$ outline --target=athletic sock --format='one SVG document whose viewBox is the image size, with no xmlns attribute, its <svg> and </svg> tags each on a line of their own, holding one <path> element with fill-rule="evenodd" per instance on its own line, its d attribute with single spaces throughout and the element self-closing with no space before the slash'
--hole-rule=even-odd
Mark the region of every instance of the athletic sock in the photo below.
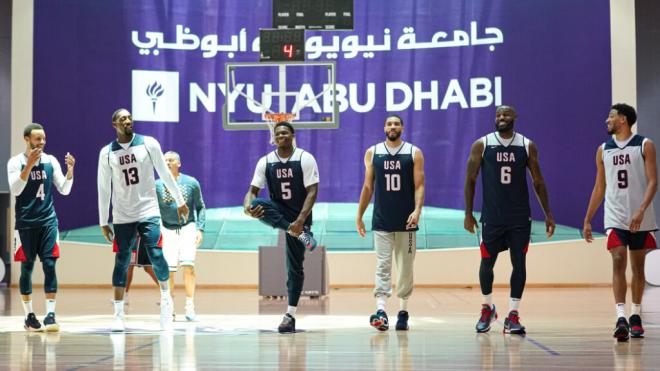
<svg viewBox="0 0 660 371">
<path fill-rule="evenodd" d="M 377 296 L 376 298 L 377 306 L 377 310 L 382 310 L 384 311 L 386 306 L 386 302 L 387 298 L 384 296 Z"/>
<path fill-rule="evenodd" d="M 399 299 L 400 309 L 402 311 L 407 311 L 407 304 L 408 300 L 406 299 Z"/>
<path fill-rule="evenodd" d="M 492 293 L 485 295 L 483 295 L 483 304 L 485 304 L 492 308 Z"/>
<path fill-rule="evenodd" d="M 617 303 L 615 307 L 617 316 L 617 319 L 621 317 L 626 317 L 625 312 L 625 303 Z"/>
<path fill-rule="evenodd" d="M 50 313 L 55 313 L 56 304 L 56 300 L 54 299 L 47 299 L 46 302 L 46 310 L 47 314 Z"/>
<path fill-rule="evenodd" d="M 521 299 L 519 298 L 510 298 L 509 306 L 510 308 L 510 313 L 511 311 L 515 311 L 517 312 L 519 308 Z"/>
<path fill-rule="evenodd" d="M 124 313 L 124 300 L 114 300 L 114 315 L 116 316 L 125 314 Z"/>
<path fill-rule="evenodd" d="M 159 281 L 161 297 L 162 298 L 170 297 L 169 287 L 169 283 L 166 279 L 166 281 Z"/>
<path fill-rule="evenodd" d="M 641 304 L 635 304 L 634 302 L 631 306 L 631 315 L 641 315 Z"/>
<path fill-rule="evenodd" d="M 297 307 L 295 306 L 289 306 L 287 307 L 287 311 L 286 313 L 290 315 L 292 317 L 294 317 L 296 313 Z"/>
<path fill-rule="evenodd" d="M 32 302 L 31 300 L 27 301 L 22 301 L 23 308 L 25 313 L 25 317 L 27 318 L 28 314 L 33 313 Z"/>
</svg>

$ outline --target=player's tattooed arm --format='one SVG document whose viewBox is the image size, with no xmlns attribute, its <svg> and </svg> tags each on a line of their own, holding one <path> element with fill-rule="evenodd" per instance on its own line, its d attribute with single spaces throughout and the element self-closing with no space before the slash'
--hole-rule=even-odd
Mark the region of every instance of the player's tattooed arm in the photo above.
<svg viewBox="0 0 660 371">
<path fill-rule="evenodd" d="M 371 200 L 373 193 L 373 188 L 375 176 L 372 163 L 373 152 L 371 148 L 366 151 L 364 159 L 365 169 L 365 178 L 360 196 L 356 221 L 356 228 L 361 237 L 366 237 L 366 228 L 363 221 L 363 215 Z"/>
<path fill-rule="evenodd" d="M 467 164 L 466 177 L 464 187 L 464 200 L 465 206 L 464 229 L 471 233 L 475 233 L 475 228 L 479 228 L 477 222 L 473 215 L 473 207 L 476 184 L 481 164 L 484 148 L 484 142 L 480 139 L 473 143 L 470 151 L 470 155 Z"/>
<path fill-rule="evenodd" d="M 591 221 L 596 211 L 604 199 L 606 183 L 604 172 L 604 166 L 602 158 L 602 147 L 599 146 L 596 156 L 596 161 L 597 173 L 594 187 L 590 199 L 583 225 L 583 237 L 587 243 L 593 241 Z"/>
<path fill-rule="evenodd" d="M 644 198 L 639 208 L 635 213 L 632 218 L 629 228 L 632 233 L 639 231 L 646 210 L 652 202 L 657 191 L 657 177 L 656 154 L 656 150 L 654 144 L 651 140 L 647 139 L 644 143 L 643 152 L 644 157 L 645 173 L 647 181 L 647 186 L 644 194 Z"/>
<path fill-rule="evenodd" d="M 549 204 L 549 198 L 546 185 L 542 174 L 538 160 L 538 150 L 535 143 L 529 141 L 529 148 L 528 167 L 530 171 L 535 192 L 537 196 L 545 215 L 546 234 L 549 239 L 554 234 L 555 226 L 554 219 Z"/>
</svg>

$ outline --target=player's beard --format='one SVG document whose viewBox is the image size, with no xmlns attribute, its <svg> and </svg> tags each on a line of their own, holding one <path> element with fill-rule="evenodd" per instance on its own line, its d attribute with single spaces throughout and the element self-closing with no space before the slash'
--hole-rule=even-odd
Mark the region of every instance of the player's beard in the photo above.
<svg viewBox="0 0 660 371">
<path fill-rule="evenodd" d="M 508 132 L 509 131 L 513 130 L 514 123 L 512 122 L 506 123 L 508 122 L 502 121 L 500 121 L 495 124 L 496 131 L 500 133 Z M 505 123 L 507 125 L 502 126 L 498 125 L 501 123 Z"/>
<path fill-rule="evenodd" d="M 395 132 L 389 132 L 387 135 L 387 139 L 392 142 L 393 142 L 400 138 L 401 134 L 401 132 L 397 131 L 393 131 Z"/>
</svg>

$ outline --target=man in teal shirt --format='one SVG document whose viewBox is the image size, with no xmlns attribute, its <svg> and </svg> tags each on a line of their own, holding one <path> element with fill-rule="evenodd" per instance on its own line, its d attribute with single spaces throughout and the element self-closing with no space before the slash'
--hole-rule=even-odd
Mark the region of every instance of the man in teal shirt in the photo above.
<svg viewBox="0 0 660 371">
<path fill-rule="evenodd" d="M 171 293 L 173 297 L 174 275 L 179 265 L 183 268 L 186 294 L 185 316 L 188 321 L 193 321 L 196 316 L 194 307 L 195 275 L 194 266 L 196 251 L 203 241 L 203 232 L 205 224 L 205 206 L 202 196 L 199 182 L 193 177 L 180 173 L 181 163 L 179 153 L 169 151 L 164 154 L 166 164 L 175 179 L 188 207 L 192 211 L 188 220 L 182 223 L 178 218 L 176 201 L 160 179 L 156 183 L 156 188 L 162 223 L 163 253 L 168 264 L 170 272 L 169 278 Z"/>
</svg>

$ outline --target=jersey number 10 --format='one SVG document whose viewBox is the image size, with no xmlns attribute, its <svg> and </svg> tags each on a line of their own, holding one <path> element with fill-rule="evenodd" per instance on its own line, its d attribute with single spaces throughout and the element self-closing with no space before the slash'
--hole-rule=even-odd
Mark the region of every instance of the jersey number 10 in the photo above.
<svg viewBox="0 0 660 371">
<path fill-rule="evenodd" d="M 401 187 L 401 181 L 400 174 L 383 174 L 385 175 L 386 185 L 386 191 L 400 191 Z"/>
</svg>

